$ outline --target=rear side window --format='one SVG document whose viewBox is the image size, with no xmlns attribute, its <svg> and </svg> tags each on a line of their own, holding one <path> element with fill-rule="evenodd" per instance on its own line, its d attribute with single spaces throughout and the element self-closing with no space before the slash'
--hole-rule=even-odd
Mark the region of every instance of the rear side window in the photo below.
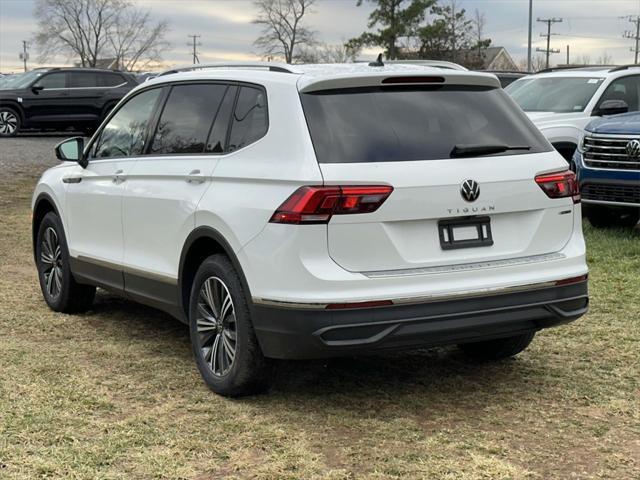
<svg viewBox="0 0 640 480">
<path fill-rule="evenodd" d="M 200 153 L 204 152 L 208 137 L 228 87 L 221 84 L 189 84 L 187 85 L 177 85 L 172 88 L 161 115 L 151 147 L 151 153 L 158 154 L 171 154 Z M 228 114 L 225 120 L 225 128 L 228 121 Z"/>
<path fill-rule="evenodd" d="M 100 73 L 98 76 L 97 83 L 99 87 L 111 87 L 119 85 L 126 83 L 126 79 L 122 75 L 115 73 Z"/>
<path fill-rule="evenodd" d="M 534 153 L 553 150 L 551 146 L 501 89 L 478 87 L 449 86 L 427 87 L 380 87 L 325 91 L 300 95 L 318 161 L 322 163 L 352 163 L 431 160 L 451 158 L 455 145 L 502 145 L 531 147 L 523 153 Z M 499 155 L 522 154 L 523 151 L 510 150 Z"/>
<path fill-rule="evenodd" d="M 109 158 L 126 157 L 139 155 L 143 153 L 150 118 L 161 92 L 160 88 L 145 91 L 128 100 L 109 121 L 102 131 L 96 145 L 93 156 L 97 158 Z"/>
<path fill-rule="evenodd" d="M 266 95 L 263 89 L 255 87 L 241 86 L 232 120 L 232 123 L 227 150 L 232 151 L 242 148 L 256 141 L 265 135 L 268 129 L 268 117 L 266 99 Z"/>
<path fill-rule="evenodd" d="M 94 88 L 98 86 L 98 74 L 91 72 L 69 72 L 69 88 Z"/>
</svg>

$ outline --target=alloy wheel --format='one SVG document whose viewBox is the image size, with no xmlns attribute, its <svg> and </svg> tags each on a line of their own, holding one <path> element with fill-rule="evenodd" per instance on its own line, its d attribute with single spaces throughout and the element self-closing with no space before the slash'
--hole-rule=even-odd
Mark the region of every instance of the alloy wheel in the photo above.
<svg viewBox="0 0 640 480">
<path fill-rule="evenodd" d="M 237 326 L 234 303 L 228 289 L 224 282 L 219 277 L 209 277 L 203 284 L 199 293 L 197 311 L 197 320 L 196 325 L 198 337 L 198 346 L 204 362 L 214 375 L 221 377 L 228 373 L 233 366 L 236 354 L 237 340 Z"/>
<path fill-rule="evenodd" d="M 6 111 L 0 111 L 0 134 L 12 134 L 16 131 L 18 124 L 18 118 L 13 112 L 4 110 Z"/>
<path fill-rule="evenodd" d="M 43 274 L 46 292 L 52 298 L 56 298 L 62 290 L 62 278 L 63 274 L 62 251 L 56 231 L 52 227 L 48 227 L 45 231 L 41 243 L 41 251 L 40 260 L 44 268 Z"/>
</svg>

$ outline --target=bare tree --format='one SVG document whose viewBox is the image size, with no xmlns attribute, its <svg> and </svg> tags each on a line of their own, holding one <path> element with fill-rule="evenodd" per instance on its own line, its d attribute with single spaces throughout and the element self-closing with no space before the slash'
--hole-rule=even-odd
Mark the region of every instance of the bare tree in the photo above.
<svg viewBox="0 0 640 480">
<path fill-rule="evenodd" d="M 546 60 L 543 55 L 537 55 L 532 58 L 532 72 L 536 72 L 541 70 L 545 68 Z M 521 72 L 527 72 L 528 63 L 526 58 L 522 58 L 518 63 L 518 67 Z"/>
<path fill-rule="evenodd" d="M 598 58 L 596 63 L 599 65 L 611 65 L 613 62 L 613 58 L 611 54 L 610 54 L 606 51 L 604 51 L 602 55 Z"/>
<path fill-rule="evenodd" d="M 61 53 L 67 54 L 69 58 L 76 57 L 82 67 L 95 67 L 99 59 L 111 57 L 131 69 L 142 59 L 157 60 L 166 45 L 164 38 L 168 25 L 163 21 L 152 25 L 149 12 L 144 12 L 134 7 L 130 0 L 38 0 L 33 13 L 38 23 L 38 30 L 35 36 L 35 42 L 38 48 L 40 61 L 45 61 L 52 56 Z"/>
<path fill-rule="evenodd" d="M 575 63 L 579 65 L 590 65 L 591 63 L 591 56 L 588 54 L 582 54 L 577 60 Z"/>
<path fill-rule="evenodd" d="M 475 9 L 472 21 L 473 30 L 472 33 L 476 44 L 476 48 L 478 52 L 478 56 L 481 56 L 483 46 L 486 41 L 484 37 L 485 27 L 486 23 L 486 19 L 485 14 L 481 12 L 477 9 Z"/>
<path fill-rule="evenodd" d="M 294 61 L 298 63 L 353 63 L 361 50 L 355 49 L 345 44 L 332 45 L 328 44 L 321 44 L 312 46 L 303 46 L 298 49 Z"/>
<path fill-rule="evenodd" d="M 162 52 L 169 46 L 165 39 L 165 35 L 168 30 L 168 24 L 164 20 L 154 24 L 151 20 L 149 11 L 145 11 L 135 8 L 129 8 L 122 12 L 109 37 L 111 48 L 114 53 L 117 63 L 122 69 L 130 71 L 147 66 L 152 63 L 161 61 Z"/>
<path fill-rule="evenodd" d="M 316 43 L 315 32 L 303 26 L 302 21 L 305 14 L 309 13 L 309 9 L 317 0 L 256 0 L 255 5 L 259 11 L 254 23 L 264 26 L 261 36 L 253 44 L 266 56 L 282 56 L 287 63 L 292 63 L 296 54 L 296 48 L 302 46 L 311 46 Z"/>
</svg>

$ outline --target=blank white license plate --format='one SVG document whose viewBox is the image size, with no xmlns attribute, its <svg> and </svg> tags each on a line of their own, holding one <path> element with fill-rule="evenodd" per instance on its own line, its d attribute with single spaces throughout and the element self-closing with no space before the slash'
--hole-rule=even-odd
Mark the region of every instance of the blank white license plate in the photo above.
<svg viewBox="0 0 640 480">
<path fill-rule="evenodd" d="M 477 226 L 455 226 L 452 228 L 453 240 L 454 242 L 468 240 L 477 240 L 480 238 Z"/>
</svg>

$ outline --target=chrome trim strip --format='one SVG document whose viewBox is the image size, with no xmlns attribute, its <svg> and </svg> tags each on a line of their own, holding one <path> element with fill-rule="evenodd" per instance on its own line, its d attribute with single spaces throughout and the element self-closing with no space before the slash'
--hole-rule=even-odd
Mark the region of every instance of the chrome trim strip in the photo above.
<svg viewBox="0 0 640 480">
<path fill-rule="evenodd" d="M 638 135 L 626 134 L 601 134 L 589 132 L 585 137 L 589 138 L 608 139 L 612 139 L 613 141 L 622 140 L 629 140 L 638 139 L 639 137 Z"/>
<path fill-rule="evenodd" d="M 102 87 L 98 86 L 94 87 L 64 87 L 48 88 L 44 87 L 42 91 L 50 91 L 73 90 L 78 90 L 101 89 L 115 89 L 127 85 L 127 81 L 122 83 L 114 86 L 106 86 Z"/>
<path fill-rule="evenodd" d="M 145 271 L 134 268 L 112 263 L 112 262 L 79 255 L 80 256 L 74 257 L 77 261 L 82 261 L 113 270 L 117 270 L 144 278 L 161 282 L 173 285 L 177 285 L 178 281 L 177 279 L 163 274 Z"/>
<path fill-rule="evenodd" d="M 582 197 L 582 203 L 591 204 L 609 205 L 629 207 L 639 207 L 640 209 L 640 203 L 617 202 L 613 201 L 594 200 Z"/>
<path fill-rule="evenodd" d="M 404 305 L 428 303 L 443 301 L 464 299 L 469 298 L 491 296 L 556 287 L 556 283 L 564 279 L 559 279 L 550 281 L 530 284 L 504 287 L 498 287 L 449 293 L 436 294 L 421 296 L 390 299 L 376 299 L 371 301 L 380 300 L 391 300 L 394 305 Z M 264 306 L 290 309 L 309 310 L 323 310 L 331 303 L 301 303 L 276 300 L 255 297 L 252 299 L 254 304 Z M 360 300 L 353 303 L 365 302 L 368 300 Z M 341 301 L 332 303 L 352 303 L 349 302 Z M 374 308 L 390 308 L 382 306 Z M 586 275 L 586 271 L 581 275 Z"/>
<path fill-rule="evenodd" d="M 559 253 L 546 254 L 500 260 L 459 264 L 398 270 L 388 270 L 359 272 L 370 278 L 391 278 L 420 275 L 474 271 L 483 269 L 522 265 L 565 259 L 565 254 Z"/>
</svg>

